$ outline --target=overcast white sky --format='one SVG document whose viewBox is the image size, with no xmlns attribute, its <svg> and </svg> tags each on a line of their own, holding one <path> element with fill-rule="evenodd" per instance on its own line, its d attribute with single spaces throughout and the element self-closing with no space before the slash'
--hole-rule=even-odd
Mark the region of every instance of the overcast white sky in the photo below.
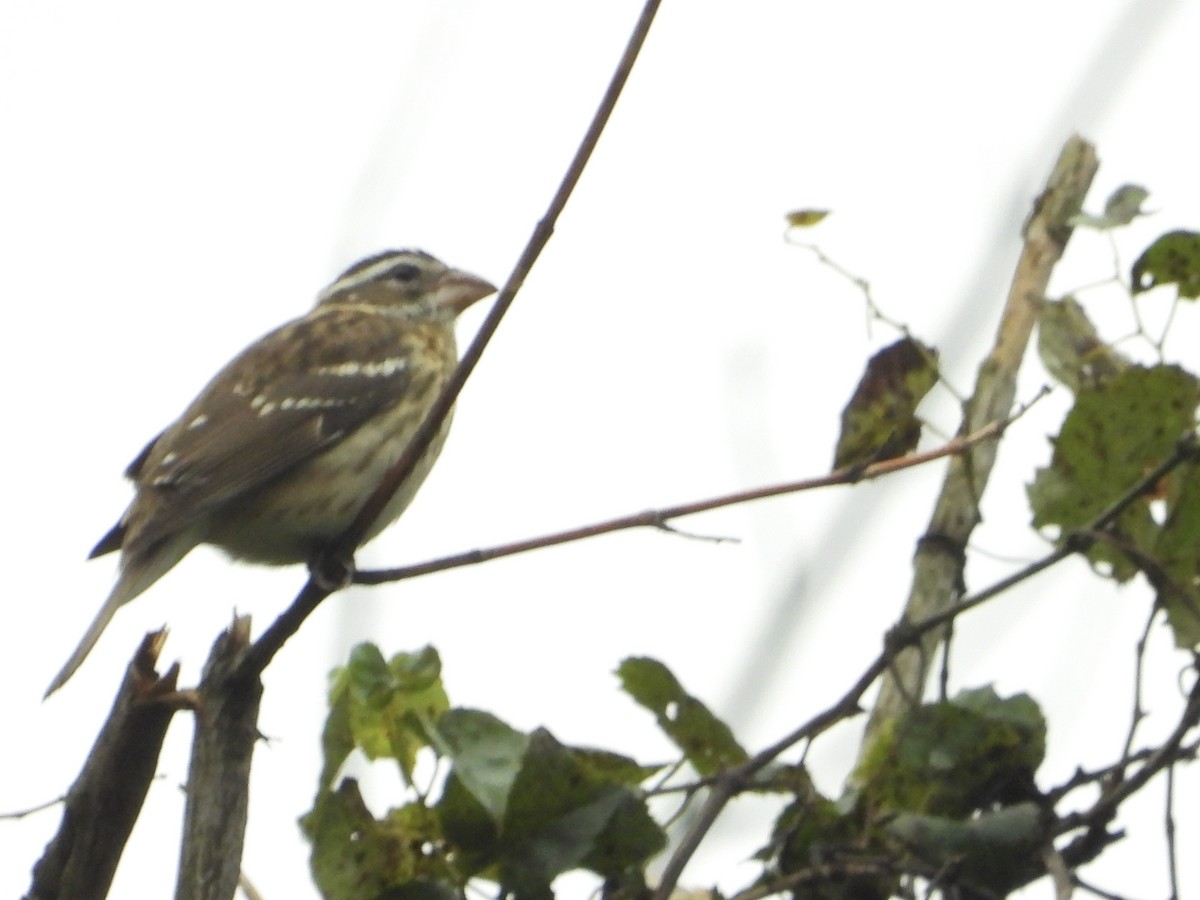
<svg viewBox="0 0 1200 900">
<path fill-rule="evenodd" d="M 666 2 L 610 128 L 556 234 L 465 393 L 441 463 L 404 519 L 360 555 L 361 566 L 398 564 L 829 468 L 840 410 L 869 354 L 892 335 L 866 332 L 860 295 L 782 239 L 784 211 L 807 205 L 836 210 L 812 238 L 869 281 L 886 311 L 941 348 L 948 374 L 965 389 L 995 326 L 1026 213 L 1065 137 L 1077 130 L 1096 143 L 1102 163 L 1091 206 L 1124 181 L 1145 183 L 1157 214 L 1121 236 L 1126 261 L 1159 232 L 1200 225 L 1198 0 L 965 3 Z M 45 705 L 40 696 L 110 587 L 114 560 L 83 561 L 129 500 L 121 469 L 231 355 L 266 330 L 307 310 L 318 290 L 355 258 L 385 247 L 417 246 L 500 283 L 545 208 L 639 12 L 638 2 L 56 3 L 11 0 L 0 8 L 0 263 L 6 299 L 7 494 L 5 628 L 0 629 L 0 719 L 5 725 L 0 812 L 33 806 L 61 793 L 75 775 L 139 636 L 167 621 L 188 684 L 234 607 L 265 625 L 303 584 L 302 570 L 251 570 L 201 549 L 119 616 L 75 680 Z M 908 587 L 908 564 L 941 474 L 933 467 L 886 483 L 774 501 L 678 523 L 687 530 L 742 538 L 722 545 L 651 533 L 626 534 L 331 599 L 269 669 L 244 869 L 267 898 L 314 897 L 296 822 L 315 790 L 325 674 L 364 638 L 391 653 L 436 644 L 453 702 L 489 709 L 521 729 L 546 724 L 561 740 L 667 754 L 650 718 L 619 693 L 611 671 L 628 654 L 658 656 L 757 747 L 832 701 L 872 658 Z M 956 685 L 1029 691 L 1042 700 L 1052 723 L 1044 784 L 1118 753 L 1129 706 L 1133 640 L 1148 607 L 1140 590 L 1112 591 L 1072 563 L 961 626 Z M 180 716 L 113 896 L 166 896 L 173 887 L 189 725 Z M 1027 531 L 1023 490 L 1066 399 L 1054 398 L 1001 457 L 978 545 L 1019 561 L 1045 548 Z M 1164 896 L 1160 785 L 1121 821 L 1132 835 L 1088 875 L 1107 889 Z M 769 810 L 743 802 L 689 870 L 686 883 L 742 885 Z M 58 814 L 0 823 L 0 896 L 18 896 Z M 1180 658 L 1158 630 L 1148 739 L 1169 725 Z M 1111 265 L 1105 239 L 1086 235 L 1055 282 L 1059 291 L 1105 277 Z M 837 793 L 856 742 L 849 727 L 818 746 L 812 757 L 822 788 Z M 1196 772 L 1181 780 L 1180 841 L 1196 846 Z M 1200 358 L 1194 314 L 1169 349 L 1196 371 Z M 976 589 L 1014 564 L 982 561 L 968 572 Z M 1128 308 L 1115 296 L 1105 322 L 1113 335 L 1128 328 Z M 954 401 L 942 396 L 929 415 L 953 430 Z M 1183 895 L 1200 893 L 1200 868 L 1188 859 Z M 1022 391 L 1030 397 L 1045 376 L 1031 363 Z M 463 322 L 464 341 L 483 313 L 474 309 Z"/>
</svg>

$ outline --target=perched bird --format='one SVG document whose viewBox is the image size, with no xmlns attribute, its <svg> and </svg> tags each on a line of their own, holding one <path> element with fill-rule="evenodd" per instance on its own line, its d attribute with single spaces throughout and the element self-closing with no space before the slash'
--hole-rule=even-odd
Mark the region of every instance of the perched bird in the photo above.
<svg viewBox="0 0 1200 900">
<path fill-rule="evenodd" d="M 236 559 L 276 565 L 313 561 L 351 522 L 406 447 L 458 362 L 453 323 L 460 312 L 497 289 L 485 279 L 448 267 L 423 251 L 386 251 L 355 263 L 321 293 L 314 310 L 260 338 L 224 367 L 175 422 L 151 441 L 125 471 L 135 486 L 135 497 L 119 521 L 96 545 L 89 558 L 120 550 L 120 572 L 115 586 L 77 648 L 48 688 L 47 696 L 64 684 L 85 658 L 118 608 L 143 592 L 200 543 L 214 544 Z M 426 453 L 365 537 L 373 538 L 404 511 L 432 467 L 448 432 L 449 416 Z"/>
</svg>

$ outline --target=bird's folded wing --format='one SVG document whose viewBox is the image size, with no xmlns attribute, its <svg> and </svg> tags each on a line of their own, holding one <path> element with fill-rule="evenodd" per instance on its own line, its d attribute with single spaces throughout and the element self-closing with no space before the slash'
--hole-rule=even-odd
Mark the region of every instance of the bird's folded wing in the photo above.
<svg viewBox="0 0 1200 900">
<path fill-rule="evenodd" d="M 142 547 L 188 526 L 214 510 L 266 484 L 335 443 L 375 415 L 400 401 L 413 378 L 412 362 L 398 322 L 378 312 L 355 307 L 310 314 L 267 335 L 224 367 L 187 409 L 130 468 L 146 512 L 128 537 Z"/>
</svg>

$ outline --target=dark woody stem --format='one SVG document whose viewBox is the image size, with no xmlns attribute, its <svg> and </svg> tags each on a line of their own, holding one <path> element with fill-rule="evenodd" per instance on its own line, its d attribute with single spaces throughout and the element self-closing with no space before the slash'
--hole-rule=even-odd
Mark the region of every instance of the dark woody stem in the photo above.
<svg viewBox="0 0 1200 900">
<path fill-rule="evenodd" d="M 523 252 L 472 342 L 404 453 L 383 479 L 350 527 L 335 543 L 327 555 L 332 560 L 350 560 L 369 529 L 399 487 L 410 475 L 445 419 L 536 260 L 552 235 L 556 223 L 585 168 L 609 119 L 644 43 L 661 0 L 647 0 L 609 84 L 572 161 L 550 203 L 545 215 L 537 224 Z M 256 641 L 245 657 L 241 670 L 246 675 L 261 673 L 285 642 L 332 590 L 311 578 L 290 606 Z"/>
</svg>

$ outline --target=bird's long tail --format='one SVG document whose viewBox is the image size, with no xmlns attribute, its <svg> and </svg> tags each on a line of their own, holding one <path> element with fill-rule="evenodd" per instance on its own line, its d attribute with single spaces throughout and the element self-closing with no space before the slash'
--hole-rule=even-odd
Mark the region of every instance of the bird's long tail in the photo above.
<svg viewBox="0 0 1200 900">
<path fill-rule="evenodd" d="M 51 683 L 44 696 L 48 697 L 66 683 L 79 667 L 92 649 L 118 608 L 141 594 L 175 565 L 198 543 L 194 534 L 186 531 L 154 545 L 139 553 L 123 558 L 118 580 L 75 650 Z"/>
</svg>

